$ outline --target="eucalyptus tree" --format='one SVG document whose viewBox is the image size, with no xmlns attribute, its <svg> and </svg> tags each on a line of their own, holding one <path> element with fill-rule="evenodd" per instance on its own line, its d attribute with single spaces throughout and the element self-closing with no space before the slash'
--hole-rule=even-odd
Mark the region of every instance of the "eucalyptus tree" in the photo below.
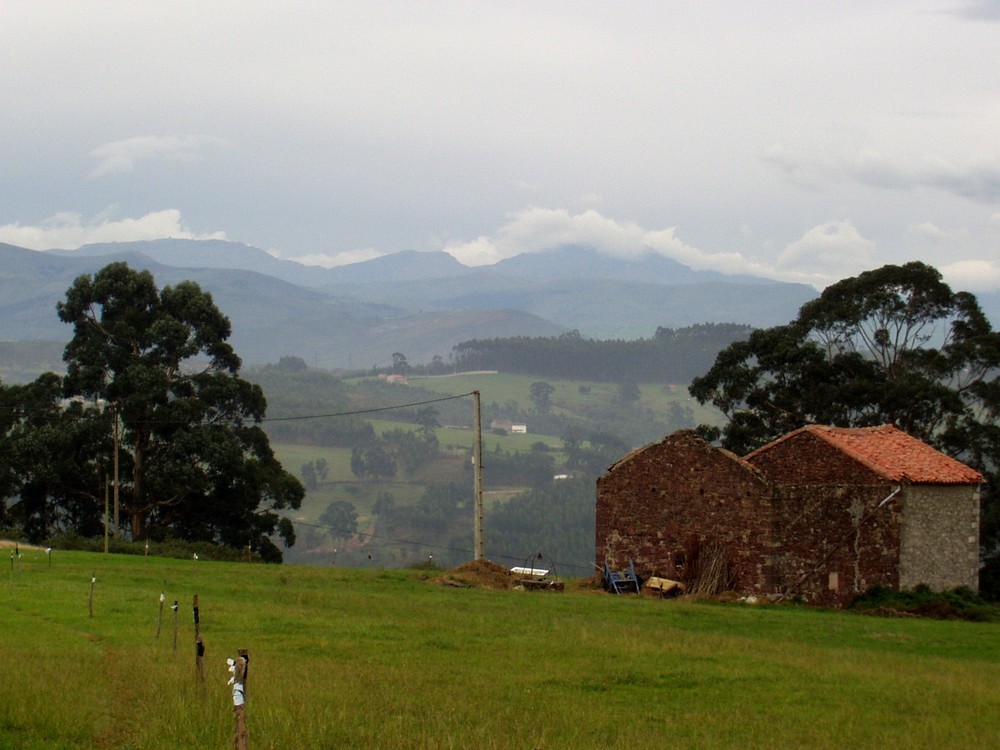
<svg viewBox="0 0 1000 750">
<path fill-rule="evenodd" d="M 61 398 L 62 384 L 59 375 L 47 372 L 31 383 L 0 388 L 0 495 L 7 501 L 0 501 L 6 508 L 6 523 L 21 529 L 30 542 L 40 542 L 56 531 L 74 531 L 87 537 L 101 533 L 105 482 L 109 469 L 109 422 L 80 402 L 64 403 Z"/>
<path fill-rule="evenodd" d="M 754 331 L 746 341 L 735 342 L 719 353 L 709 372 L 693 381 L 689 391 L 701 404 L 712 403 L 729 419 L 723 429 L 702 428 L 707 437 L 721 437 L 723 445 L 741 455 L 809 422 L 848 427 L 890 423 L 982 471 L 988 480 L 983 506 L 983 558 L 1000 566 L 997 490 L 1000 455 L 1000 334 L 993 330 L 973 294 L 952 291 L 936 269 L 918 261 L 899 266 L 890 265 L 835 283 L 802 308 L 789 325 Z"/>
<path fill-rule="evenodd" d="M 754 331 L 747 341 L 733 343 L 719 354 L 711 370 L 691 383 L 690 391 L 702 404 L 711 402 L 730 419 L 721 432 L 724 446 L 742 454 L 806 423 L 864 426 L 890 422 L 911 434 L 987 469 L 1000 403 L 1000 334 L 994 332 L 972 293 L 952 291 L 934 268 L 914 261 L 903 266 L 888 266 L 836 283 L 801 308 L 796 319 L 788 325 Z"/>
<path fill-rule="evenodd" d="M 198 284 L 187 280 L 159 290 L 150 272 L 133 270 L 124 263 L 112 263 L 95 274 L 78 277 L 57 307 L 59 318 L 72 325 L 75 333 L 63 352 L 67 367 L 63 393 L 102 403 L 112 416 L 120 462 L 122 507 L 133 539 L 171 535 L 187 539 L 203 539 L 238 547 L 253 546 L 267 559 L 281 559 L 281 553 L 269 538 L 277 532 L 287 546 L 295 542 L 292 524 L 277 511 L 300 507 L 304 491 L 300 482 L 279 464 L 260 425 L 267 407 L 261 388 L 239 377 L 240 360 L 227 340 L 231 332 L 230 322 Z"/>
</svg>

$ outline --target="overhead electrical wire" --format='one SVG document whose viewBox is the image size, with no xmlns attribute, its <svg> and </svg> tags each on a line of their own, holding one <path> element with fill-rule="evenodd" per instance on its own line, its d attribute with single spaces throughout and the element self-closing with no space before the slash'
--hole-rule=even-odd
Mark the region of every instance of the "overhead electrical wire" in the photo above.
<svg viewBox="0 0 1000 750">
<path fill-rule="evenodd" d="M 351 416 L 395 410 L 427 405 L 451 400 L 455 400 L 471 396 L 475 393 L 471 391 L 463 394 L 450 395 L 437 398 L 389 406 L 377 407 L 339 412 L 299 415 L 283 417 L 264 417 L 259 420 L 229 420 L 234 423 L 249 423 L 253 424 L 277 422 L 298 421 L 312 419 L 330 418 Z M 0 405 L 0 411 L 19 412 L 25 416 L 36 415 L 49 416 L 49 410 L 35 409 L 22 409 L 18 406 Z M 187 420 L 141 420 L 145 424 L 189 424 Z M 61 412 L 52 416 L 66 419 L 65 415 Z M 82 415 L 78 417 L 73 417 L 72 421 L 85 419 Z M 208 422 L 217 424 L 227 420 L 223 419 L 216 422 Z"/>
<path fill-rule="evenodd" d="M 398 405 L 365 409 L 343 412 L 285 417 L 267 418 L 263 418 L 261 422 L 275 422 L 322 418 L 349 416 L 420 406 L 468 397 L 475 393 L 471 391 L 463 394 L 446 396 L 438 398 Z"/>
</svg>

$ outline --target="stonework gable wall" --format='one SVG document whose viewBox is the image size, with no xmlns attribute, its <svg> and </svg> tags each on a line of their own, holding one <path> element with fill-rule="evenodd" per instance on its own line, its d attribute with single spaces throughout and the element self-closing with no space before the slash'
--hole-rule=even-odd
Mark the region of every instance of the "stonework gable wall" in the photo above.
<svg viewBox="0 0 1000 750">
<path fill-rule="evenodd" d="M 787 484 L 862 485 L 885 484 L 887 480 L 867 467 L 815 435 L 807 433 L 801 433 L 778 443 L 765 451 L 748 458 L 748 462 L 765 473 L 771 481 Z"/>
<path fill-rule="evenodd" d="M 889 486 L 821 485 L 779 485 L 775 491 L 775 576 L 781 583 L 782 593 L 816 604 L 843 605 L 855 596 L 876 585 L 897 587 L 899 582 L 900 500 L 895 497 L 879 507 L 892 490 Z"/>
<path fill-rule="evenodd" d="M 978 591 L 979 543 L 979 489 L 973 486 L 914 485 L 905 487 L 903 501 L 903 514 L 901 535 L 900 586 L 908 589 L 924 583 L 934 590 L 946 590 L 962 585 Z"/>
<path fill-rule="evenodd" d="M 598 566 L 606 562 L 614 569 L 625 569 L 631 559 L 641 576 L 658 575 L 683 579 L 692 553 L 711 544 L 724 549 L 736 589 L 754 593 L 767 590 L 770 583 L 771 505 L 770 488 L 762 478 L 737 457 L 709 445 L 689 431 L 681 431 L 636 452 L 615 466 L 597 482 L 596 543 Z"/>
</svg>

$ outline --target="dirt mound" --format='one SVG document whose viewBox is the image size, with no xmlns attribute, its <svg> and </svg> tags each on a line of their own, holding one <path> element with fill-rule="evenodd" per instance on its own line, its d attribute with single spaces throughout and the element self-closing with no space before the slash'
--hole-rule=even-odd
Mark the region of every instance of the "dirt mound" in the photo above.
<svg viewBox="0 0 1000 750">
<path fill-rule="evenodd" d="M 472 561 L 447 571 L 435 581 L 438 585 L 471 588 L 510 589 L 515 579 L 510 570 L 487 560 L 482 559 Z"/>
</svg>

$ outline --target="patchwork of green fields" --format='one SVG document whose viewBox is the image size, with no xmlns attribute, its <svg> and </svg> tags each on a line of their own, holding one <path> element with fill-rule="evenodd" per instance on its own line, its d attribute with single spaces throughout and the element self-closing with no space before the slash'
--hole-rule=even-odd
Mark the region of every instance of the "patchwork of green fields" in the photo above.
<svg viewBox="0 0 1000 750">
<path fill-rule="evenodd" d="M 639 402 L 622 405 L 618 384 L 552 379 L 551 415 L 539 415 L 531 399 L 531 387 L 538 377 L 487 372 L 437 377 L 412 377 L 409 385 L 387 386 L 370 377 L 344 381 L 358 400 L 356 411 L 408 404 L 480 390 L 484 414 L 483 434 L 485 499 L 487 510 L 538 484 L 538 475 L 530 477 L 516 471 L 498 469 L 494 455 L 541 454 L 552 461 L 551 475 L 578 473 L 579 462 L 569 469 L 564 432 L 571 424 L 582 447 L 587 445 L 590 435 L 611 435 L 624 439 L 597 467 L 589 466 L 580 473 L 599 472 L 631 447 L 663 436 L 669 428 L 671 416 L 683 411 L 692 422 L 717 422 L 718 415 L 691 400 L 684 385 L 639 384 Z M 473 489 L 469 460 L 474 440 L 471 396 L 459 399 L 433 402 L 441 426 L 434 430 L 442 454 L 409 473 L 398 460 L 395 476 L 359 479 L 351 471 L 351 448 L 298 444 L 276 439 L 271 442 L 277 456 L 287 470 L 300 477 L 303 464 L 324 460 L 329 474 L 308 490 L 302 509 L 288 514 L 297 524 L 298 543 L 285 553 L 287 561 L 315 564 L 367 565 L 371 559 L 390 566 L 411 562 L 433 553 L 455 556 L 449 550 L 469 548 L 472 542 L 471 518 L 466 529 L 447 524 L 416 530 L 411 527 L 378 523 L 374 508 L 378 496 L 389 493 L 396 509 L 411 508 L 420 501 L 428 487 L 453 483 Z M 334 539 L 319 518 L 332 502 L 349 502 L 357 512 L 360 535 L 349 541 Z M 419 426 L 412 421 L 417 407 L 363 413 L 379 437 L 397 430 L 416 432 Z M 489 429 L 490 414 L 527 422 L 528 434 L 505 434 Z M 565 541 L 545 538 L 530 543 L 548 549 Z M 583 492 L 578 502 L 592 504 L 592 492 Z M 519 547 L 508 554 L 527 554 Z"/>
</svg>

